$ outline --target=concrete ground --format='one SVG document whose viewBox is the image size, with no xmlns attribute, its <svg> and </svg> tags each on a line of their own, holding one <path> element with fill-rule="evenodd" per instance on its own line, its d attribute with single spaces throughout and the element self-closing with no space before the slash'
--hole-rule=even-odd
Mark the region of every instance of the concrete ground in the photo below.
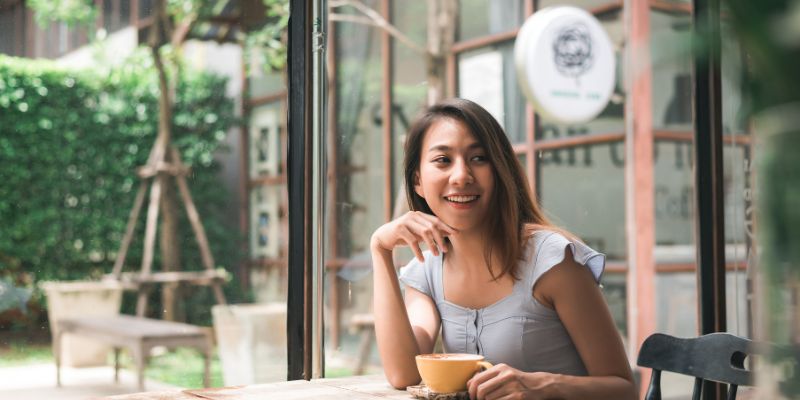
<svg viewBox="0 0 800 400">
<path fill-rule="evenodd" d="M 62 387 L 56 387 L 56 372 L 54 364 L 50 363 L 0 368 L 0 399 L 31 400 L 57 399 L 62 400 L 76 400 L 91 399 L 114 395 L 141 392 L 137 384 L 136 375 L 124 369 L 120 369 L 120 383 L 114 383 L 114 372 L 112 367 L 71 368 L 67 367 L 62 368 Z M 150 391 L 170 389 L 177 387 L 156 381 L 146 380 L 145 385 L 145 390 Z"/>
</svg>

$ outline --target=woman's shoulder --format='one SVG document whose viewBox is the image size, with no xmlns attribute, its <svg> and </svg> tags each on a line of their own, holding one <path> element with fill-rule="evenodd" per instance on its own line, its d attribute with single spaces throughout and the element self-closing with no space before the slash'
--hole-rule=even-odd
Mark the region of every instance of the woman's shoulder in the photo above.
<svg viewBox="0 0 800 400">
<path fill-rule="evenodd" d="M 524 236 L 526 244 L 529 248 L 535 248 L 541 245 L 554 246 L 566 245 L 572 241 L 566 236 L 568 235 L 556 228 L 548 226 L 544 226 L 536 224 L 527 224 L 524 229 Z"/>
<path fill-rule="evenodd" d="M 557 228 L 539 226 L 537 229 L 531 229 L 527 237 L 527 258 L 531 264 L 534 281 L 540 276 L 552 268 L 564 262 L 566 255 L 571 253 L 572 257 L 576 263 L 589 267 L 598 283 L 605 266 L 605 255 L 594 250 L 572 235 Z"/>
</svg>

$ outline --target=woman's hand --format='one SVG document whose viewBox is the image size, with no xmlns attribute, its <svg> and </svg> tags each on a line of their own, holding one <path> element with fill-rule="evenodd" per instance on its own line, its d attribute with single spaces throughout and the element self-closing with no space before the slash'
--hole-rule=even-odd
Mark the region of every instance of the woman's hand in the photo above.
<svg viewBox="0 0 800 400">
<path fill-rule="evenodd" d="M 487 370 L 476 374 L 468 383 L 468 390 L 471 399 L 486 400 L 505 399 L 547 399 L 554 398 L 551 389 L 551 385 L 555 380 L 555 375 L 543 372 L 535 372 L 529 373 L 523 372 L 504 364 L 499 364 Z"/>
<path fill-rule="evenodd" d="M 425 261 L 418 243 L 424 242 L 433 253 L 438 256 L 440 251 L 447 252 L 446 237 L 458 233 L 455 229 L 447 225 L 436 216 L 417 211 L 411 211 L 400 217 L 379 227 L 373 234 L 371 240 L 371 247 L 389 251 L 396 247 L 404 245 L 409 246 L 414 254 L 421 261 Z"/>
</svg>

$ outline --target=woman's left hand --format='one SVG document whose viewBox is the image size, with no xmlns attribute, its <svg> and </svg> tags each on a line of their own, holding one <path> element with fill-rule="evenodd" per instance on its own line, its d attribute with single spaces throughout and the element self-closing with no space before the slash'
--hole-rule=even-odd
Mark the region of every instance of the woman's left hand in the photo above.
<svg viewBox="0 0 800 400">
<path fill-rule="evenodd" d="M 505 399 L 544 399 L 551 398 L 547 389 L 554 380 L 554 375 L 542 372 L 536 372 L 528 373 L 520 371 L 505 364 L 498 364 L 488 370 L 478 373 L 468 381 L 468 390 L 471 399 L 486 400 Z"/>
</svg>

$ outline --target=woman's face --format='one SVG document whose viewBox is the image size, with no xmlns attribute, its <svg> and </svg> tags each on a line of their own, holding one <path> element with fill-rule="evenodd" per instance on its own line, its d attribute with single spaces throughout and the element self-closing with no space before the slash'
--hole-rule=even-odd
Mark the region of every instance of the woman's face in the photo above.
<svg viewBox="0 0 800 400">
<path fill-rule="evenodd" d="M 435 215 L 447 224 L 461 231 L 478 230 L 485 226 L 484 222 L 489 212 L 489 206 L 494 187 L 494 172 L 485 150 L 475 138 L 466 125 L 456 119 L 442 118 L 432 124 L 426 132 L 422 143 L 420 165 L 414 189 L 417 194 L 424 198 Z"/>
</svg>

